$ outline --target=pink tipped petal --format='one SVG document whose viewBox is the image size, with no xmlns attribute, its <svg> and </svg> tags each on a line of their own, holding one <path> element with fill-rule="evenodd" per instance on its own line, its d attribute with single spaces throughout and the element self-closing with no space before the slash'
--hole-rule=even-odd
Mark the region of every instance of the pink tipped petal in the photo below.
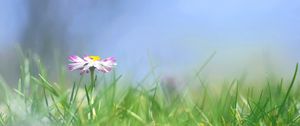
<svg viewBox="0 0 300 126">
<path fill-rule="evenodd" d="M 109 57 L 105 59 L 103 59 L 103 62 L 110 62 L 115 63 L 116 61 L 114 57 Z"/>
<path fill-rule="evenodd" d="M 109 72 L 104 69 L 99 71 L 101 71 L 101 72 L 105 73 Z"/>
<path fill-rule="evenodd" d="M 83 68 L 85 63 L 84 62 L 82 63 L 74 63 L 68 64 L 68 69 L 71 71 L 78 69 L 79 69 Z"/>
<path fill-rule="evenodd" d="M 105 72 L 109 72 L 113 69 L 111 67 L 107 67 L 103 70 L 105 70 Z"/>
<path fill-rule="evenodd" d="M 69 61 L 74 62 L 76 61 L 76 56 L 70 56 L 68 57 Z"/>
<path fill-rule="evenodd" d="M 74 62 L 74 57 L 73 56 L 69 56 L 68 59 L 70 62 Z"/>
<path fill-rule="evenodd" d="M 96 69 L 104 73 L 110 72 L 115 65 L 116 65 L 115 60 L 113 57 L 109 57 L 109 58 L 104 59 L 98 63 L 96 65 L 95 63 L 95 67 L 98 68 Z"/>
<path fill-rule="evenodd" d="M 68 58 L 70 62 L 84 62 L 84 60 L 78 56 L 74 55 L 70 56 Z"/>
<path fill-rule="evenodd" d="M 96 69 L 104 73 L 107 73 L 111 71 L 107 70 L 108 69 L 102 66 L 100 69 Z"/>
<path fill-rule="evenodd" d="M 68 65 L 68 70 L 71 71 L 76 70 L 74 68 L 76 67 L 72 65 Z"/>
<path fill-rule="evenodd" d="M 104 66 L 108 66 L 112 67 L 116 65 L 117 65 L 116 61 L 114 57 L 110 57 L 108 58 L 102 60 L 102 61 L 104 65 Z"/>
</svg>

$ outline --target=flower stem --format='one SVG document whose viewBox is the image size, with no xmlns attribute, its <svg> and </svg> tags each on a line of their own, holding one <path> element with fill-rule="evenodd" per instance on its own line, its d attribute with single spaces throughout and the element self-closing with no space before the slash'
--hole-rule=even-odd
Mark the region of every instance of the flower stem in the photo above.
<svg viewBox="0 0 300 126">
<path fill-rule="evenodd" d="M 90 105 L 90 115 L 91 119 L 94 119 L 94 113 L 95 115 L 94 111 L 94 108 L 92 107 L 94 102 L 93 91 L 94 93 L 95 87 L 95 82 L 96 84 L 95 76 L 95 72 L 94 74 L 95 68 L 93 67 L 91 68 L 90 69 L 90 74 L 91 82 L 89 90 L 90 102 L 89 107 Z"/>
<path fill-rule="evenodd" d="M 95 68 L 90 68 L 90 74 L 91 82 L 91 86 L 90 89 L 92 93 L 95 87 L 95 75 L 94 74 Z"/>
</svg>

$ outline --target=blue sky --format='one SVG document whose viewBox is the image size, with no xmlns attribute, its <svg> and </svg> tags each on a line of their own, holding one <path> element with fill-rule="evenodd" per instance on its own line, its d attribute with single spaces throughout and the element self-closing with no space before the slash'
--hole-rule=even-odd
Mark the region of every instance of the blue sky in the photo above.
<svg viewBox="0 0 300 126">
<path fill-rule="evenodd" d="M 291 65 L 300 60 L 300 55 L 299 51 L 300 43 L 300 1 L 294 0 L 226 0 L 228 1 L 214 0 L 207 1 L 199 0 L 154 0 L 150 1 L 128 0 L 112 2 L 107 1 L 96 1 L 92 4 L 81 1 L 71 2 L 66 0 L 61 3 L 63 8 L 68 12 L 66 16 L 72 15 L 72 19 L 67 20 L 68 26 L 68 37 L 71 43 L 81 42 L 83 41 L 87 43 L 83 49 L 87 53 L 101 54 L 105 56 L 114 55 L 119 59 L 121 70 L 125 71 L 129 69 L 139 71 L 142 69 L 149 69 L 149 57 L 152 57 L 155 62 L 159 65 L 162 71 L 172 73 L 175 71 L 190 70 L 200 65 L 209 55 L 215 51 L 217 52 L 216 61 L 211 67 L 224 68 L 223 73 L 229 72 L 223 67 L 234 68 L 238 65 L 230 62 L 235 62 L 238 64 L 246 64 L 253 61 L 262 60 L 265 54 L 268 54 L 275 58 L 274 62 L 278 62 L 279 66 Z M 14 0 L 0 0 L 0 43 L 1 47 L 7 46 L 12 42 L 17 42 L 23 27 L 26 23 L 26 8 L 24 1 Z M 242 69 L 249 65 L 242 65 L 236 68 Z M 142 71 L 144 74 L 147 70 Z M 257 64 L 252 67 L 257 67 Z"/>
</svg>

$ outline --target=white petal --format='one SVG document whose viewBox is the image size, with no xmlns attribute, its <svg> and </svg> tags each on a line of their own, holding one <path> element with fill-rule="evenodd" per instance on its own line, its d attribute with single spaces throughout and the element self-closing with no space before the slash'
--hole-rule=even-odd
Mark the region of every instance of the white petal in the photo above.
<svg viewBox="0 0 300 126">
<path fill-rule="evenodd" d="M 89 56 L 85 56 L 84 59 L 85 61 L 92 62 L 93 61 Z"/>
</svg>

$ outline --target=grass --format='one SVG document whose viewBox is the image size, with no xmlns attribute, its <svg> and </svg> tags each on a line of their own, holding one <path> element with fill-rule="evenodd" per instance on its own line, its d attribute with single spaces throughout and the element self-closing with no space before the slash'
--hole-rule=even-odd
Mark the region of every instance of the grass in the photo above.
<svg viewBox="0 0 300 126">
<path fill-rule="evenodd" d="M 95 77 L 92 82 L 89 81 L 90 75 L 82 76 L 75 81 L 68 80 L 64 73 L 58 73 L 62 78 L 56 83 L 50 80 L 47 74 L 47 71 L 41 62 L 37 59 L 33 64 L 31 59 L 25 58 L 20 67 L 20 77 L 16 88 L 8 87 L 4 80 L 0 79 L 1 100 L 0 105 L 0 125 L 50 125 L 60 126 L 114 125 L 125 125 L 172 126 L 177 125 L 200 126 L 255 125 L 267 126 L 296 125 L 300 125 L 300 101 L 299 84 L 296 80 L 298 69 L 298 63 L 295 68 L 294 73 L 289 81 L 282 79 L 277 80 L 278 78 L 269 79 L 264 83 L 260 83 L 252 85 L 242 80 L 236 80 L 216 86 L 207 84 L 201 81 L 198 71 L 195 75 L 195 82 L 196 86 L 190 85 L 180 91 L 174 90 L 172 86 L 162 83 L 159 78 L 152 82 L 142 81 L 137 86 L 132 82 L 121 81 L 122 76 L 114 72 L 108 75 L 98 74 L 99 77 Z M 35 63 L 38 70 L 38 74 L 34 74 L 31 68 Z M 96 87 L 93 91 L 91 87 L 94 83 Z M 143 85 L 155 85 L 151 88 Z"/>
</svg>

